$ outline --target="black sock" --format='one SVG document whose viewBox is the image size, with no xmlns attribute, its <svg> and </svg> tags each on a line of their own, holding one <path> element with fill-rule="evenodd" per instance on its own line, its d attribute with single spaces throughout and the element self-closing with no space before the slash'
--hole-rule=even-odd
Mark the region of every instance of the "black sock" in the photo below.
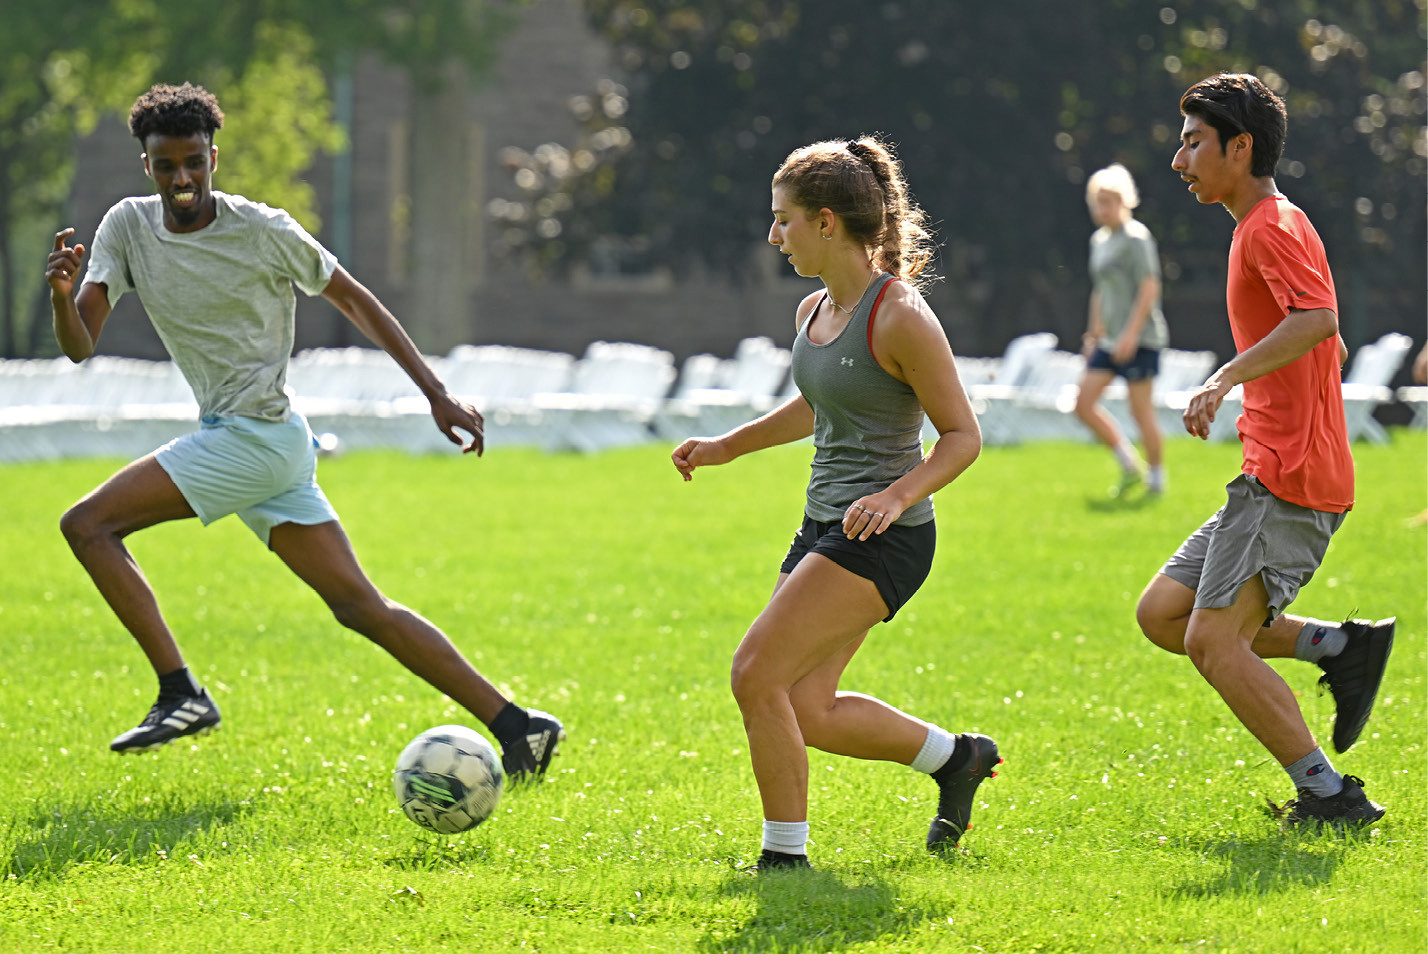
<svg viewBox="0 0 1428 954">
<path fill-rule="evenodd" d="M 490 730 L 504 748 L 527 734 L 530 723 L 530 715 L 522 708 L 509 701 L 488 726 Z"/>
<path fill-rule="evenodd" d="M 192 676 L 186 666 L 172 672 L 159 676 L 159 699 L 168 699 L 198 696 L 202 690 L 198 683 Z"/>
</svg>

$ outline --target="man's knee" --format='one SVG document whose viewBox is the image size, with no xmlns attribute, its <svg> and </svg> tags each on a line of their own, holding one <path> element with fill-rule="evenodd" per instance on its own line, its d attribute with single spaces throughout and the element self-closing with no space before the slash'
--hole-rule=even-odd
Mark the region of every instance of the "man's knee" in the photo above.
<svg viewBox="0 0 1428 954">
<path fill-rule="evenodd" d="M 77 552 L 89 541 L 99 534 L 98 522 L 94 518 L 91 508 L 86 506 L 85 501 L 80 501 L 69 508 L 60 518 L 60 531 L 72 549 Z"/>
<path fill-rule="evenodd" d="M 1184 646 L 1186 618 L 1168 618 L 1163 608 L 1154 601 L 1143 596 L 1136 608 L 1136 621 L 1144 636 L 1156 646 L 1170 652 L 1184 654 L 1186 650 Z"/>
<path fill-rule="evenodd" d="M 368 593 L 328 598 L 326 603 L 337 621 L 343 626 L 369 637 L 377 637 L 395 616 L 398 607 L 379 594 Z"/>
</svg>

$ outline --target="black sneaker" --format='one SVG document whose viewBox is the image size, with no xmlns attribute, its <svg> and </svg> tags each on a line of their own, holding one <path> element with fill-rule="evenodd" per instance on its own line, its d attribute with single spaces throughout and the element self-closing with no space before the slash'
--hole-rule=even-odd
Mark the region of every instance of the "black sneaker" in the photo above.
<svg viewBox="0 0 1428 954">
<path fill-rule="evenodd" d="M 1318 664 L 1325 674 L 1319 680 L 1320 687 L 1328 687 L 1336 702 L 1336 717 L 1333 729 L 1333 743 L 1336 753 L 1345 752 L 1356 742 L 1370 715 L 1392 646 L 1396 618 L 1387 618 L 1376 623 L 1365 620 L 1347 620 L 1340 625 L 1348 636 L 1347 644 L 1338 655 L 1321 659 Z"/>
<path fill-rule="evenodd" d="M 970 818 L 974 794 L 983 780 L 997 776 L 994 767 L 1002 762 L 995 742 L 987 736 L 978 734 L 962 734 L 957 737 L 957 748 L 968 744 L 972 750 L 957 769 L 948 771 L 948 765 L 931 774 L 940 789 L 938 813 L 931 823 L 927 837 L 928 851 L 938 852 L 954 848 L 964 833 L 971 827 Z M 954 750 L 954 759 L 959 756 Z"/>
<path fill-rule="evenodd" d="M 503 747 L 502 763 L 508 782 L 513 783 L 536 780 L 545 773 L 556 751 L 558 742 L 564 740 L 565 732 L 561 723 L 550 714 L 537 710 L 529 709 L 530 722 L 526 735 Z"/>
<path fill-rule="evenodd" d="M 199 695 L 158 700 L 140 725 L 120 735 L 111 742 L 111 750 L 122 754 L 152 751 L 180 737 L 207 735 L 219 727 L 221 720 L 220 712 L 206 690 L 200 690 Z"/>
<path fill-rule="evenodd" d="M 1296 797 L 1282 806 L 1271 805 L 1273 812 L 1284 820 L 1286 828 L 1301 828 L 1318 831 L 1327 823 L 1339 831 L 1349 827 L 1362 827 L 1377 821 L 1385 814 L 1386 808 L 1369 800 L 1363 790 L 1363 780 L 1354 776 L 1344 775 L 1344 788 L 1335 795 L 1326 797 L 1316 795 L 1305 789 L 1300 789 Z"/>
<path fill-rule="evenodd" d="M 812 868 L 805 854 L 793 854 L 781 852 L 766 848 L 761 851 L 758 861 L 744 870 L 756 874 L 760 874 L 772 871 L 788 871 Z"/>
</svg>

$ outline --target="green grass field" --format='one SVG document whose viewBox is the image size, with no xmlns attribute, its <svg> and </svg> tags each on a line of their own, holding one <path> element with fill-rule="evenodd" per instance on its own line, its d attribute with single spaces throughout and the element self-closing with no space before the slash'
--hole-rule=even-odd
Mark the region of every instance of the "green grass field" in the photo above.
<svg viewBox="0 0 1428 954">
<path fill-rule="evenodd" d="M 113 619 L 57 533 L 58 515 L 119 462 L 85 461 L 0 468 L 0 649 L 0 952 L 631 952 L 1288 952 L 1393 954 L 1425 951 L 1425 528 L 1405 524 L 1425 507 L 1425 434 L 1397 431 L 1392 446 L 1357 446 L 1360 501 L 1295 610 L 1322 617 L 1399 615 L 1396 649 L 1364 740 L 1334 761 L 1390 810 L 1370 834 L 1350 838 L 1281 834 L 1262 806 L 1293 795 L 1287 780 L 1184 660 L 1155 650 L 1135 629 L 1132 609 L 1142 586 L 1183 538 L 1218 506 L 1238 464 L 1238 447 L 1171 441 L 1169 495 L 1139 508 L 1104 505 L 1113 467 L 1107 454 L 1079 444 L 992 449 L 937 500 L 941 543 L 932 579 L 893 623 L 878 628 L 844 682 L 953 729 L 993 734 L 1008 762 L 980 791 L 974 829 L 950 862 L 929 858 L 922 846 L 936 786 L 904 767 L 811 755 L 812 874 L 758 879 L 738 870 L 758 853 L 760 810 L 726 673 L 733 648 L 764 602 L 799 514 L 810 449 L 781 447 L 680 482 L 661 445 L 583 458 L 504 450 L 480 460 L 364 453 L 323 461 L 320 474 L 370 574 L 387 593 L 433 619 L 515 700 L 560 714 L 571 733 L 546 784 L 508 793 L 491 822 L 459 837 L 429 837 L 399 814 L 389 784 L 395 755 L 422 728 L 469 718 L 365 641 L 348 632 L 234 520 L 159 526 L 130 541 L 195 669 L 223 708 L 223 732 L 150 755 L 118 758 L 106 743 L 147 711 L 156 684 L 138 649 Z M 1309 664 L 1279 662 L 1313 729 L 1326 740 L 1333 709 Z"/>
</svg>

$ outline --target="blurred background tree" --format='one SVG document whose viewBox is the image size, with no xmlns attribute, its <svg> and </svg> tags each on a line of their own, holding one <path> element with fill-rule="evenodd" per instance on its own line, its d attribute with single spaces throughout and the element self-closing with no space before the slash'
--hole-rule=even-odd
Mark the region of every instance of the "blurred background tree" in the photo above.
<svg viewBox="0 0 1428 954">
<path fill-rule="evenodd" d="M 1092 5 L 1047 1 L 997 5 L 936 0 L 800 3 L 794 0 L 583 0 L 590 23 L 613 43 L 625 72 L 619 115 L 591 113 L 592 131 L 616 129 L 627 146 L 565 176 L 543 175 L 537 153 L 511 157 L 525 200 L 499 205 L 503 252 L 535 274 L 558 274 L 586 266 L 601 249 L 618 269 L 717 270 L 733 280 L 757 266 L 753 251 L 766 235 L 768 179 L 789 150 L 807 142 L 877 131 L 897 144 L 916 195 L 939 226 L 945 283 L 933 290 L 934 302 L 972 313 L 980 325 L 1010 334 L 1081 322 L 1084 310 L 1086 244 L 1091 228 L 1082 193 L 1087 174 L 1117 160 L 1134 172 L 1144 197 L 1139 215 L 1160 238 L 1169 298 L 1176 288 L 1221 286 L 1232 221 L 1197 207 L 1168 166 L 1179 136 L 1178 97 L 1190 83 L 1219 70 L 1254 71 L 1288 100 L 1291 133 L 1276 181 L 1309 214 L 1324 238 L 1337 274 L 1346 338 L 1356 345 L 1365 308 L 1386 307 L 1424 314 L 1424 0 L 1110 0 Z"/>
<path fill-rule="evenodd" d="M 453 202 L 477 200 L 461 193 L 469 178 L 444 174 L 451 164 L 469 161 L 470 138 L 452 115 L 470 85 L 485 75 L 524 0 L 427 0 L 412 8 L 374 0 L 260 0 L 251 3 L 175 5 L 146 1 L 73 0 L 63 5 L 19 4 L 7 8 L 0 41 L 0 357 L 36 352 L 48 321 L 47 291 L 37 287 L 34 249 L 47 247 L 56 221 L 62 221 L 74 171 L 74 144 L 105 113 L 126 114 L 134 99 L 153 83 L 191 81 L 216 93 L 226 114 L 220 138 L 221 188 L 288 210 L 312 232 L 321 228 L 316 197 L 304 177 L 319 153 L 339 153 L 347 144 L 336 116 L 330 76 L 340 78 L 355 56 L 370 51 L 407 71 L 419 93 L 413 122 L 412 221 L 443 223 Z M 420 291 L 417 307 L 429 313 L 461 312 L 467 271 L 451 262 L 465 238 L 430 224 L 413 230 L 414 277 Z M 17 268 L 14 249 L 25 249 L 25 268 Z"/>
</svg>

